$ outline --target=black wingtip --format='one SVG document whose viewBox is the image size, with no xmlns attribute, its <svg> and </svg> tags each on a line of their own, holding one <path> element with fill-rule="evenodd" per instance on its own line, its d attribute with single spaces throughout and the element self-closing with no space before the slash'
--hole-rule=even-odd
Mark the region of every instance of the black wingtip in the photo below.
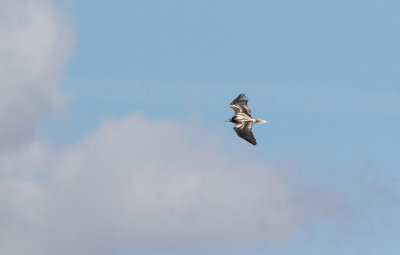
<svg viewBox="0 0 400 255">
<path fill-rule="evenodd" d="M 242 101 L 242 100 L 247 102 L 248 100 L 245 94 L 243 93 L 239 94 L 231 103 L 232 104 L 234 104 L 238 102 Z"/>
<path fill-rule="evenodd" d="M 249 138 L 242 138 L 245 140 L 255 146 L 256 146 L 257 143 L 255 139 Z"/>
</svg>

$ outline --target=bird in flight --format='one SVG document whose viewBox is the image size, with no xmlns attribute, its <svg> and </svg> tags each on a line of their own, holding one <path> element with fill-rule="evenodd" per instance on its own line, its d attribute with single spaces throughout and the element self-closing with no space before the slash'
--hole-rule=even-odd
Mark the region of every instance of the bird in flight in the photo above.
<svg viewBox="0 0 400 255">
<path fill-rule="evenodd" d="M 267 121 L 255 118 L 252 118 L 250 109 L 247 105 L 248 100 L 244 94 L 241 94 L 230 103 L 229 107 L 233 109 L 235 113 L 233 117 L 225 121 L 235 123 L 233 128 L 238 136 L 252 144 L 255 145 L 257 144 L 256 140 L 252 132 L 252 127 L 254 123 L 266 123 Z"/>
</svg>

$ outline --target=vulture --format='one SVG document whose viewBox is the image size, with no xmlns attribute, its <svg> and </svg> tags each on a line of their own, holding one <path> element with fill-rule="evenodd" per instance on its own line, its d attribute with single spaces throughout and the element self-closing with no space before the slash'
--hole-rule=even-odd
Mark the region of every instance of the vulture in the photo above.
<svg viewBox="0 0 400 255">
<path fill-rule="evenodd" d="M 229 107 L 233 109 L 235 113 L 233 117 L 225 121 L 236 123 L 233 127 L 238 136 L 252 144 L 255 145 L 257 144 L 256 140 L 252 132 L 252 127 L 254 123 L 266 123 L 267 121 L 251 117 L 251 112 L 247 104 L 248 100 L 244 94 L 241 94 L 230 103 Z"/>
</svg>

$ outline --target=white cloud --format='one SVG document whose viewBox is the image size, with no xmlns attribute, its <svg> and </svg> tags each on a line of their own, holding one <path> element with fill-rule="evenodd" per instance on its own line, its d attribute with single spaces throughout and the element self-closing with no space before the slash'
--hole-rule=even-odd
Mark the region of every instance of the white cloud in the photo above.
<svg viewBox="0 0 400 255">
<path fill-rule="evenodd" d="M 45 0 L 0 0 L 0 7 L 0 59 L 0 146 L 0 150 L 7 146 L 21 142 L 32 137 L 38 122 L 49 116 L 65 102 L 66 97 L 60 90 L 60 82 L 68 57 L 71 53 L 74 42 L 73 30 L 71 25 L 55 11 L 51 3 Z"/>
<path fill-rule="evenodd" d="M 2 218 L 7 219 L 0 231 L 0 248 L 0 253 L 9 254 L 16 246 L 25 247 L 25 251 L 12 254 L 31 254 L 33 250 L 40 254 L 67 252 L 95 254 L 128 250 L 137 251 L 143 249 L 149 251 L 212 248 L 244 247 L 254 244 L 275 244 L 286 241 L 298 228 L 316 219 L 330 215 L 329 208 L 324 208 L 328 203 L 319 205 L 305 193 L 293 190 L 279 174 L 277 170 L 264 162 L 254 162 L 245 156 L 240 159 L 224 153 L 221 145 L 208 139 L 193 140 L 196 129 L 187 125 L 167 122 L 150 122 L 140 115 L 133 115 L 123 119 L 104 123 L 97 132 L 80 143 L 49 157 L 45 144 L 37 143 L 23 151 L 16 153 L 20 158 L 11 156 L 2 161 L 2 165 L 12 169 L 25 168 L 20 162 L 31 162 L 27 165 L 36 166 L 36 171 L 6 179 L 1 198 L 8 207 L 2 209 Z"/>
</svg>

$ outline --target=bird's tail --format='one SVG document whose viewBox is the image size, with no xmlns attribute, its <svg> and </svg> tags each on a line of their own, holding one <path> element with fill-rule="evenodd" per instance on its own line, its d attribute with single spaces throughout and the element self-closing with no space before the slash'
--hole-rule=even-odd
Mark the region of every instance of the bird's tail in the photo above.
<svg viewBox="0 0 400 255">
<path fill-rule="evenodd" d="M 255 118 L 255 123 L 266 123 L 267 121 L 266 120 L 256 119 Z"/>
</svg>

